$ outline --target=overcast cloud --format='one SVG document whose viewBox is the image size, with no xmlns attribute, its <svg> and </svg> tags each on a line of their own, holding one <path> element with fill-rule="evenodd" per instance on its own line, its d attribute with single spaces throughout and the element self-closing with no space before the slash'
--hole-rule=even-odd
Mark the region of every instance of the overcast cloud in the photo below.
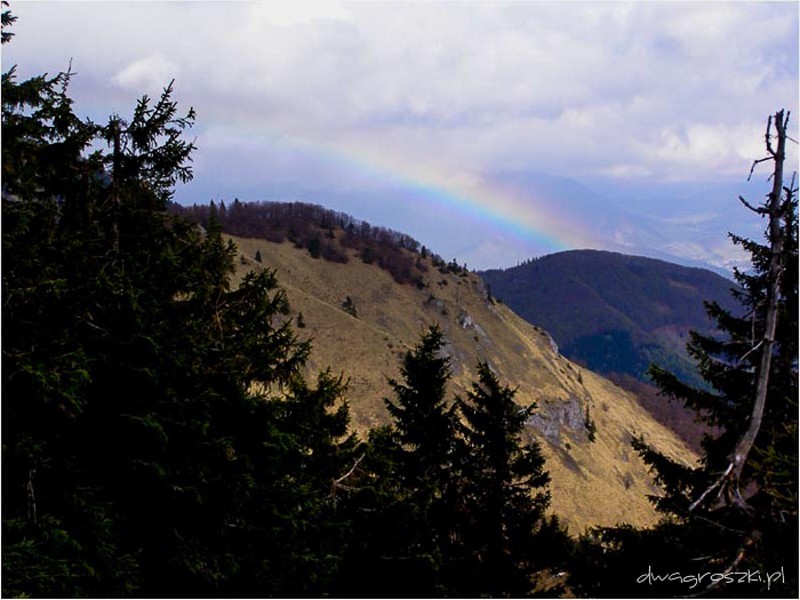
<svg viewBox="0 0 800 600">
<path fill-rule="evenodd" d="M 407 180 L 467 196 L 490 188 L 507 173 L 538 172 L 567 177 L 639 198 L 635 191 L 660 185 L 717 186 L 743 180 L 754 158 L 762 156 L 765 118 L 779 108 L 798 108 L 798 5 L 793 2 L 611 2 L 338 2 L 11 2 L 12 11 L 19 16 L 15 40 L 3 49 L 3 69 L 18 62 L 21 75 L 63 70 L 71 57 L 78 75 L 72 88 L 80 110 L 99 119 L 111 111 L 127 112 L 140 94 L 156 94 L 174 76 L 179 102 L 198 110 L 196 180 L 178 192 L 178 200 L 298 198 L 348 210 L 357 216 L 419 235 L 436 236 L 436 229 L 418 225 L 418 207 L 404 215 L 398 193 Z M 458 250 L 476 267 L 552 249 L 516 241 L 503 250 L 503 239 L 490 236 L 471 245 L 438 239 L 422 240 L 445 254 Z M 698 215 L 716 215 L 717 204 L 682 216 L 689 222 Z M 517 196 L 508 200 L 507 214 L 516 214 L 512 203 L 531 201 Z"/>
</svg>

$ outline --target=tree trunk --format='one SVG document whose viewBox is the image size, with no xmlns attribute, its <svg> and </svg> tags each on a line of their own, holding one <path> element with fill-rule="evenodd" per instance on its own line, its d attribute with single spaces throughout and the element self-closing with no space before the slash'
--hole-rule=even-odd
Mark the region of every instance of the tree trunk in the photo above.
<svg viewBox="0 0 800 600">
<path fill-rule="evenodd" d="M 118 180 L 120 176 L 119 170 L 121 153 L 120 144 L 120 122 L 117 117 L 112 121 L 113 135 L 113 167 L 111 187 L 112 215 L 112 229 L 111 233 L 112 245 L 112 250 L 115 255 L 119 253 L 120 235 L 121 204 L 119 196 Z"/>
<path fill-rule="evenodd" d="M 786 130 L 789 116 L 782 110 L 774 114 L 774 123 L 777 134 L 777 149 L 773 150 L 770 138 L 770 123 L 768 122 L 766 138 L 767 148 L 774 162 L 773 187 L 769 195 L 765 212 L 769 218 L 769 229 L 770 259 L 768 269 L 765 326 L 763 337 L 755 400 L 748 428 L 737 443 L 731 459 L 733 467 L 731 474 L 734 484 L 735 503 L 743 504 L 739 485 L 743 469 L 759 431 L 765 409 L 777 322 L 781 278 L 783 266 L 782 261 L 784 238 L 781 215 L 782 217 L 783 172 L 785 156 Z"/>
</svg>

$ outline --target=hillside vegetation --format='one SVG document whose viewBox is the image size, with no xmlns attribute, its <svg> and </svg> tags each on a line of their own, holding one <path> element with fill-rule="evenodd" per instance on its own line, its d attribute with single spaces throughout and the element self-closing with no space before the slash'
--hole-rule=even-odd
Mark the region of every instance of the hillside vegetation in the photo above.
<svg viewBox="0 0 800 600">
<path fill-rule="evenodd" d="M 730 291 L 734 283 L 708 270 L 685 267 L 654 259 L 596 250 L 574 250 L 541 257 L 506 270 L 489 270 L 481 274 L 494 295 L 501 299 L 523 318 L 548 330 L 553 336 L 564 354 L 603 374 L 618 373 L 649 381 L 645 374 L 651 362 L 669 368 L 687 380 L 696 384 L 699 380 L 696 369 L 684 350 L 690 329 L 708 334 L 715 327 L 704 309 L 704 301 L 716 301 L 728 310 L 737 310 Z"/>
<path fill-rule="evenodd" d="M 659 424 L 638 405 L 634 396 L 559 354 L 548 332 L 526 322 L 504 305 L 491 301 L 481 280 L 474 274 L 434 267 L 432 258 L 419 259 L 425 270 L 422 285 L 398 285 L 387 272 L 357 259 L 352 249 L 348 263 L 328 263 L 291 244 L 232 237 L 240 251 L 239 276 L 251 270 L 274 269 L 288 296 L 299 334 L 314 342 L 308 365 L 312 370 L 330 367 L 349 378 L 348 396 L 354 425 L 360 431 L 387 422 L 388 416 L 382 398 L 392 395 L 386 378 L 397 377 L 400 356 L 415 343 L 425 326 L 438 324 L 444 332 L 447 353 L 452 357 L 452 394 L 464 394 L 474 379 L 476 361 L 487 361 L 502 380 L 517 388 L 517 401 L 523 405 L 538 404 L 530 423 L 530 434 L 543 441 L 552 480 L 552 511 L 564 519 L 576 534 L 588 526 L 627 523 L 641 526 L 655 523 L 656 515 L 645 496 L 656 491 L 643 464 L 630 447 L 631 438 L 641 435 L 680 462 L 691 463 L 695 455 L 670 431 Z M 334 229 L 333 244 L 344 232 Z"/>
<path fill-rule="evenodd" d="M 742 312 L 731 294 L 734 283 L 708 270 L 686 267 L 659 260 L 604 251 L 576 250 L 545 256 L 508 269 L 480 273 L 490 290 L 523 318 L 550 331 L 563 354 L 581 364 L 608 377 L 617 384 L 634 393 L 642 406 L 661 423 L 677 433 L 695 451 L 700 452 L 702 435 L 715 432 L 714 428 L 698 423 L 694 411 L 661 397 L 647 374 L 652 364 L 670 369 L 688 384 L 704 386 L 695 364 L 685 350 L 692 331 L 712 335 L 716 327 L 705 311 L 705 302 L 716 302 L 734 313 Z"/>
<path fill-rule="evenodd" d="M 228 208 L 225 203 L 185 207 L 175 204 L 170 205 L 171 212 L 185 216 L 204 225 L 213 217 L 227 234 L 248 238 L 256 238 L 278 243 L 288 240 L 296 249 L 306 249 L 311 257 L 330 262 L 347 264 L 354 257 L 368 264 L 374 264 L 389 273 L 396 283 L 422 286 L 423 275 L 431 265 L 443 270 L 457 272 L 466 271 L 452 260 L 447 266 L 441 257 L 434 255 L 412 237 L 385 227 L 375 226 L 346 214 L 316 205 L 298 202 L 240 202 L 237 198 Z M 430 256 L 430 264 L 420 260 Z M 334 229 L 338 230 L 338 237 L 334 233 Z"/>
</svg>

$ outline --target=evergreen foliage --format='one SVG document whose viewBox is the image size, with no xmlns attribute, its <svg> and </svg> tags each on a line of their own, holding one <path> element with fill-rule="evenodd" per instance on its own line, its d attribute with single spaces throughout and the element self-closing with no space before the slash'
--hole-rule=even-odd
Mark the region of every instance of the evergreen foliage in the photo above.
<svg viewBox="0 0 800 600">
<path fill-rule="evenodd" d="M 386 596 L 383 581 L 393 581 L 393 594 L 403 597 L 526 596 L 540 590 L 545 569 L 563 565 L 570 542 L 556 519 L 544 517 L 549 500 L 549 477 L 543 470 L 544 459 L 536 442 L 523 443 L 525 422 L 532 408 L 522 409 L 513 401 L 514 391 L 501 385 L 485 364 L 478 365 L 479 378 L 466 400 L 447 401 L 447 384 L 451 375 L 442 329 L 434 325 L 425 332 L 417 345 L 403 356 L 400 380 L 390 380 L 395 399 L 385 401 L 393 424 L 370 432 L 359 488 L 352 505 L 354 543 L 345 562 L 343 596 Z M 375 581 L 356 576 L 361 570 L 375 574 Z"/>
<path fill-rule="evenodd" d="M 324 373 L 312 389 L 298 375 L 310 348 L 297 340 L 287 322 L 288 304 L 272 272 L 251 273 L 235 290 L 230 285 L 235 248 L 222 240 L 220 226 L 213 218 L 205 230 L 166 211 L 174 183 L 190 179 L 192 144 L 182 139 L 195 114 L 178 115 L 170 84 L 156 102 L 140 99 L 129 121 L 115 115 L 103 126 L 77 118 L 68 95 L 69 73 L 17 82 L 13 69 L 3 75 L 3 465 L 3 594 L 10 596 L 211 596 L 317 595 L 331 585 L 343 523 L 336 520 L 330 480 L 351 462 L 356 442 L 347 434 L 347 408 L 341 402 L 343 382 Z M 86 151 L 104 139 L 110 150 Z"/>
<path fill-rule="evenodd" d="M 545 519 L 545 512 L 550 500 L 548 486 L 550 478 L 544 468 L 544 459 L 537 441 L 523 442 L 525 424 L 536 405 L 522 409 L 514 400 L 515 390 L 501 384 L 487 363 L 478 363 L 478 379 L 465 399 L 456 401 L 464 422 L 460 428 L 467 451 L 461 458 L 461 513 L 467 520 L 460 528 L 463 548 L 469 553 L 459 577 L 464 594 L 494 597 L 521 597 L 530 595 L 535 589 L 545 565 L 554 567 L 566 559 L 567 540 L 556 519 Z"/>
<path fill-rule="evenodd" d="M 455 427 L 454 407 L 448 407 L 446 396 L 446 386 L 450 376 L 450 359 L 442 352 L 444 344 L 443 334 L 439 326 L 434 326 L 425 332 L 417 346 L 405 354 L 401 368 L 402 381 L 390 379 L 389 383 L 397 399 L 384 401 L 394 421 L 398 440 L 408 458 L 406 480 L 415 484 L 429 484 L 437 488 L 449 478 L 447 472 L 451 468 Z"/>
<path fill-rule="evenodd" d="M 373 429 L 362 443 L 350 432 L 344 380 L 325 370 L 311 386 L 300 374 L 311 347 L 294 336 L 286 297 L 270 270 L 249 273 L 237 287 L 231 284 L 237 248 L 222 238 L 223 222 L 244 210 L 241 203 L 209 205 L 202 228 L 178 215 L 170 203 L 175 183 L 190 180 L 193 145 L 182 137 L 194 121 L 194 113 L 179 114 L 170 83 L 156 101 L 142 97 L 128 119 L 113 114 L 103 125 L 76 116 L 68 92 L 71 72 L 17 82 L 13 67 L 2 79 L 3 191 L 3 594 L 7 596 L 79 596 L 240 597 L 350 595 L 472 595 L 476 589 L 501 594 L 529 591 L 528 553 L 513 563 L 514 587 L 502 587 L 494 574 L 478 569 L 469 580 L 458 579 L 471 552 L 465 544 L 483 518 L 484 503 L 464 501 L 485 474 L 469 463 L 467 445 L 484 446 L 479 429 L 461 436 L 455 406 L 445 401 L 449 369 L 441 330 L 433 327 L 403 359 L 401 380 L 390 382 L 397 399 L 387 402 L 395 426 Z M 544 508 L 544 495 L 530 497 L 536 510 L 527 512 L 522 483 L 503 500 L 522 515 L 512 537 L 515 550 Z M 509 453 L 507 471 L 541 488 L 546 482 L 539 455 Z M 403 236 L 397 243 L 407 249 L 416 243 Z M 3 27 L 14 21 L 6 10 Z"/>
<path fill-rule="evenodd" d="M 751 330 L 762 328 L 767 248 L 735 237 L 753 256 L 754 272 L 737 274 L 749 315 L 742 318 L 710 303 L 709 310 L 727 339 L 694 335 L 690 349 L 711 389 L 695 390 L 664 371 L 653 371 L 667 393 L 697 408 L 723 434 L 707 440 L 705 462 L 695 470 L 673 463 L 637 439 L 635 447 L 655 471 L 666 493 L 656 502 L 665 520 L 654 530 L 606 529 L 584 538 L 567 566 L 568 538 L 556 518 L 547 518 L 549 480 L 540 447 L 524 427 L 534 407 L 522 408 L 485 362 L 477 366 L 478 379 L 464 398 L 447 399 L 451 371 L 443 330 L 432 326 L 402 358 L 400 377 L 389 381 L 394 397 L 385 401 L 392 424 L 370 430 L 363 442 L 350 432 L 345 378 L 323 370 L 311 383 L 302 375 L 311 347 L 295 337 L 287 299 L 271 270 L 249 273 L 237 287 L 232 284 L 236 247 L 221 236 L 226 222 L 245 223 L 260 210 L 288 215 L 289 235 L 315 256 L 330 260 L 333 240 L 360 250 L 407 283 L 427 266 L 408 257 L 419 245 L 405 236 L 299 205 L 250 208 L 240 201 L 208 205 L 201 228 L 170 206 L 174 185 L 191 179 L 194 144 L 184 139 L 195 112 L 179 113 L 171 82 L 157 99 L 141 98 L 128 119 L 113 114 L 104 125 L 77 117 L 68 94 L 71 72 L 18 81 L 13 68 L 2 77 L 3 407 L 3 596 L 106 597 L 524 596 L 562 591 L 550 581 L 558 570 L 572 570 L 574 591 L 607 595 L 660 595 L 665 587 L 630 585 L 630 574 L 646 573 L 649 563 L 672 569 L 698 568 L 685 548 L 708 558 L 708 568 L 785 568 L 785 581 L 773 581 L 773 590 L 796 591 L 796 545 L 786 554 L 785 540 L 797 525 L 797 232 L 795 199 L 784 203 L 785 252 L 780 321 L 768 412 L 746 473 L 756 517 L 719 504 L 687 510 L 727 460 L 726 452 L 742 431 L 754 385 Z M 442 271 L 466 273 L 466 266 L 432 257 Z M 316 229 L 300 227 L 299 214 L 320 214 Z M 3 10 L 3 43 L 14 16 Z M 349 296 L 342 307 L 357 314 Z M 587 408 L 587 432 L 595 429 Z"/>
<path fill-rule="evenodd" d="M 357 309 L 354 302 L 350 296 L 348 296 L 342 301 L 342 306 L 343 310 L 352 316 L 358 319 L 358 314 Z"/>
<path fill-rule="evenodd" d="M 604 529 L 583 540 L 583 551 L 577 553 L 575 587 L 584 594 L 621 597 L 668 596 L 687 594 L 759 596 L 796 595 L 798 588 L 797 492 L 798 304 L 797 286 L 798 254 L 796 190 L 792 181 L 778 204 L 782 242 L 778 283 L 778 325 L 774 340 L 766 407 L 759 432 L 744 468 L 740 484 L 746 497 L 743 503 L 736 498 L 736 489 L 728 485 L 734 450 L 750 424 L 763 350 L 760 343 L 766 327 L 767 291 L 776 279 L 768 273 L 775 232 L 767 231 L 764 244 L 731 234 L 732 242 L 750 253 L 752 269 L 735 273 L 740 288 L 732 292 L 748 311 L 743 315 L 726 310 L 718 302 L 707 302 L 707 311 L 717 324 L 718 335 L 692 334 L 688 349 L 707 385 L 698 389 L 664 369 L 653 365 L 650 372 L 665 396 L 683 402 L 718 433 L 704 436 L 702 462 L 696 469 L 678 464 L 653 450 L 642 440 L 634 440 L 634 447 L 650 466 L 663 492 L 652 499 L 663 518 L 657 529 L 639 532 L 628 528 Z M 676 573 L 687 577 L 706 573 L 705 581 L 681 580 Z M 655 579 L 647 574 L 674 575 L 669 581 Z"/>
<path fill-rule="evenodd" d="M 424 582 L 429 588 L 420 588 L 413 594 L 438 595 L 445 593 L 439 574 L 448 557 L 448 546 L 453 525 L 456 477 L 454 462 L 456 447 L 456 420 L 455 407 L 446 400 L 447 384 L 450 377 L 450 358 L 443 353 L 444 341 L 442 330 L 436 325 L 426 331 L 415 348 L 404 355 L 401 367 L 402 380 L 391 379 L 389 383 L 395 394 L 395 400 L 384 400 L 393 421 L 392 439 L 394 443 L 390 448 L 398 465 L 399 485 L 411 509 L 404 520 L 405 538 L 403 553 L 418 564 Z"/>
</svg>

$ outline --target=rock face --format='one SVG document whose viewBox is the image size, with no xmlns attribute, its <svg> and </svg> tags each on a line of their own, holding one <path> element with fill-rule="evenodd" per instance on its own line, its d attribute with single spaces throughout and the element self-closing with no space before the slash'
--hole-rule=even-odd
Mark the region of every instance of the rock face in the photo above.
<svg viewBox="0 0 800 600">
<path fill-rule="evenodd" d="M 302 313 L 304 326 L 295 333 L 314 342 L 309 367 L 313 371 L 328 368 L 349 378 L 348 396 L 354 429 L 361 432 L 389 421 L 383 399 L 392 395 L 386 378 L 399 376 L 400 356 L 417 342 L 424 328 L 437 323 L 442 328 L 451 362 L 451 394 L 464 394 L 476 379 L 476 362 L 487 361 L 503 383 L 517 388 L 516 401 L 523 406 L 537 403 L 527 431 L 531 439 L 541 443 L 551 477 L 552 511 L 562 517 L 576 534 L 588 526 L 624 523 L 643 526 L 655 523 L 656 516 L 645 495 L 655 492 L 647 469 L 630 447 L 631 436 L 640 436 L 678 462 L 692 463 L 696 458 L 672 432 L 655 422 L 630 394 L 560 355 L 549 333 L 524 321 L 504 305 L 490 299 L 482 282 L 474 274 L 442 272 L 428 261 L 422 286 L 396 284 L 388 273 L 353 256 L 347 264 L 324 262 L 287 243 L 277 244 L 261 240 L 235 239 L 244 257 L 252 257 L 258 249 L 263 263 L 240 264 L 241 274 L 252 268 L 274 268 L 296 314 Z M 350 298 L 357 311 L 357 317 L 342 309 L 342 298 Z"/>
<path fill-rule="evenodd" d="M 582 400 L 573 396 L 565 400 L 558 400 L 546 399 L 538 403 L 536 412 L 528 419 L 528 424 L 541 433 L 544 438 L 551 444 L 559 447 L 564 433 L 579 443 L 589 442 L 589 433 L 586 419 L 588 400 Z"/>
</svg>

